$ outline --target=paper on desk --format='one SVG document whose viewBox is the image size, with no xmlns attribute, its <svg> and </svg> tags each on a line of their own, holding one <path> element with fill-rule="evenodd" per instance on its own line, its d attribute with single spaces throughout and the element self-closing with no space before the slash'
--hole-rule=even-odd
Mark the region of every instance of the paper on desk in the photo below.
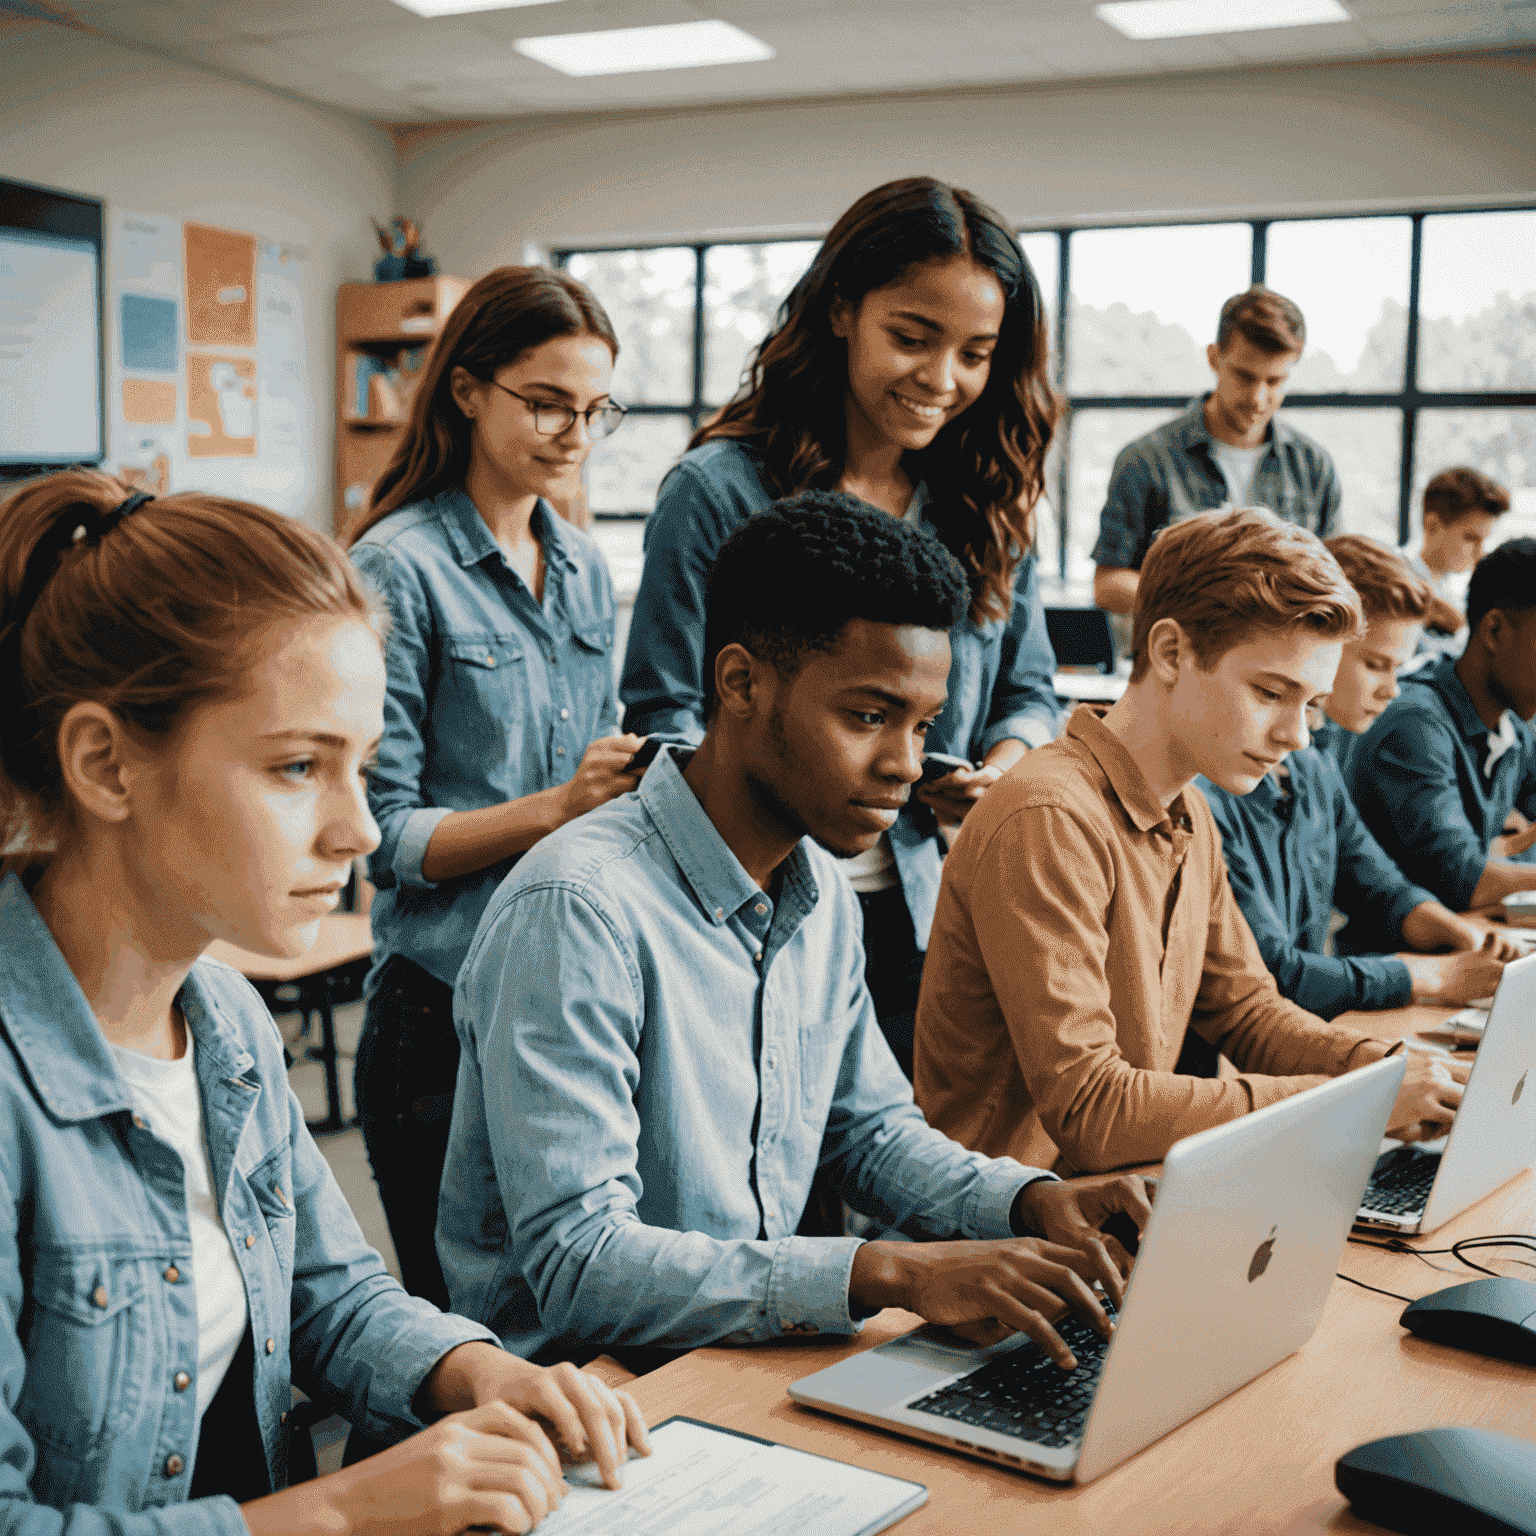
<svg viewBox="0 0 1536 1536">
<path fill-rule="evenodd" d="M 926 1489 L 915 1484 L 780 1445 L 773 1445 L 677 1418 L 651 1431 L 652 1457 L 628 1461 L 623 1470 L 622 1491 L 604 1489 L 594 1467 L 573 1468 L 566 1476 L 571 1489 L 560 1508 L 538 1525 L 539 1536 L 612 1536 L 713 1536 L 728 1531 L 731 1536 L 871 1536 L 926 1500 Z"/>
</svg>

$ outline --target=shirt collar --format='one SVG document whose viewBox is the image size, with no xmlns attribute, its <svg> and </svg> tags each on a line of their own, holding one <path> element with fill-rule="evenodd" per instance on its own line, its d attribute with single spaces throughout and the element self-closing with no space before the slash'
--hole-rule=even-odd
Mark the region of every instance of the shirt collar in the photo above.
<svg viewBox="0 0 1536 1536">
<path fill-rule="evenodd" d="M 721 927 L 744 905 L 763 901 L 764 895 L 726 843 L 682 775 L 677 753 L 689 750 L 665 745 L 642 779 L 638 793 L 642 803 L 673 856 L 710 925 Z M 786 865 L 781 900 L 792 892 L 798 893 L 807 910 L 815 904 L 820 894 L 802 841 L 793 850 Z"/>
<path fill-rule="evenodd" d="M 1204 405 L 1211 392 L 1207 392 L 1194 398 L 1189 404 L 1184 413 L 1171 424 L 1178 444 L 1185 449 L 1202 444 L 1209 453 L 1215 441 L 1205 420 Z M 1288 441 L 1293 433 L 1278 414 L 1270 420 L 1263 442 L 1258 446 L 1262 449 Z"/>
<path fill-rule="evenodd" d="M 1491 778 L 1498 762 L 1510 750 L 1518 746 L 1519 740 L 1512 712 L 1506 709 L 1501 716 L 1498 729 L 1487 731 L 1488 755 L 1482 770 L 1485 777 Z"/>
<path fill-rule="evenodd" d="M 1182 796 L 1165 809 L 1155 796 L 1131 754 L 1090 707 L 1081 704 L 1069 719 L 1066 733 L 1079 740 L 1099 764 L 1127 815 L 1137 830 L 1144 832 L 1161 825 L 1171 824 L 1181 804 Z"/>
<path fill-rule="evenodd" d="M 19 876 L 13 872 L 0 884 L 0 1017 L 39 1099 L 60 1120 L 82 1120 L 133 1108 L 129 1091 L 121 1079 L 86 998 Z M 226 1023 L 194 969 L 178 997 L 188 1026 L 210 1066 L 222 1077 L 236 1077 L 253 1064 L 236 1031 Z"/>
<path fill-rule="evenodd" d="M 460 486 L 441 493 L 435 498 L 438 514 L 456 558 L 462 567 L 467 568 L 501 552 L 497 542 L 466 491 Z M 544 547 L 547 560 L 552 563 L 558 560 L 567 570 L 575 571 L 580 568 L 564 529 L 563 521 L 546 500 L 539 498 L 536 502 L 531 525 L 534 533 Z"/>
<path fill-rule="evenodd" d="M 1456 657 L 1443 656 L 1412 674 L 1412 680 L 1434 688 L 1443 699 L 1463 737 L 1475 742 L 1488 734 L 1488 728 L 1474 706 L 1455 668 Z"/>
</svg>

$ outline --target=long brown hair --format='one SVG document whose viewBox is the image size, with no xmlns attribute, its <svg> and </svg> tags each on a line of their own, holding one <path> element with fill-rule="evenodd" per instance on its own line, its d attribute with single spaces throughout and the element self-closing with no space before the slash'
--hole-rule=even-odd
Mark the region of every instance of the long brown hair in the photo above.
<svg viewBox="0 0 1536 1536">
<path fill-rule="evenodd" d="M 808 269 L 784 301 L 736 396 L 692 436 L 690 449 L 715 438 L 737 439 L 757 449 L 773 497 L 835 487 L 845 450 L 846 345 L 833 334 L 829 312 L 836 298 L 855 306 L 870 292 L 894 281 L 917 262 L 967 256 L 998 278 L 1006 308 L 985 389 L 972 406 L 941 430 L 929 447 L 908 455 L 910 473 L 929 487 L 935 530 L 972 577 L 971 615 L 978 622 L 1005 617 L 1011 608 L 1013 575 L 1033 540 L 1033 510 L 1044 489 L 1044 461 L 1062 405 L 1049 380 L 1047 319 L 1038 282 L 1016 237 L 997 212 L 968 192 L 926 176 L 889 182 L 865 194 L 839 218 Z"/>
<path fill-rule="evenodd" d="M 451 394 L 452 372 L 458 366 L 482 382 L 530 348 L 558 336 L 591 334 L 607 344 L 616 358 L 620 347 L 608 317 L 590 289 L 572 276 L 539 265 L 497 268 L 477 281 L 457 304 L 432 348 L 413 402 L 409 421 L 391 460 L 375 486 L 368 509 L 347 534 L 349 546 L 392 510 L 463 483 L 470 465 L 471 427 Z"/>
<path fill-rule="evenodd" d="M 13 868 L 52 848 L 62 801 L 62 774 L 56 745 L 62 719 L 77 702 L 102 703 L 146 738 L 164 738 L 189 709 L 235 694 L 262 651 L 262 638 L 310 617 L 354 618 L 383 632 L 383 612 L 335 541 L 297 521 L 251 503 L 186 492 L 150 501 L 58 556 L 29 610 L 19 611 L 33 551 L 69 517 L 87 526 L 118 508 L 131 493 L 123 482 L 95 470 L 69 470 L 27 483 L 0 503 L 0 853 Z"/>
</svg>

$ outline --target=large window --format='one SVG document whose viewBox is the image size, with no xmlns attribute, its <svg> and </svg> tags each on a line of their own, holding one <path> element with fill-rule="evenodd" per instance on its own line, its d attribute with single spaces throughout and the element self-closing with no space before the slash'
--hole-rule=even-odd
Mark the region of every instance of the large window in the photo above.
<svg viewBox="0 0 1536 1536">
<path fill-rule="evenodd" d="M 1342 474 L 1344 528 L 1403 543 L 1417 533 L 1422 487 L 1437 470 L 1464 462 L 1510 486 L 1516 506 L 1499 533 L 1536 529 L 1536 209 L 1524 209 L 1025 231 L 1020 235 L 1052 315 L 1055 378 L 1071 405 L 1047 474 L 1052 505 L 1039 532 L 1041 555 L 1071 583 L 1089 579 L 1100 511 L 1115 456 L 1127 443 L 1177 414 L 1210 383 L 1206 353 L 1223 299 L 1260 280 L 1297 301 L 1308 320 L 1308 349 L 1294 373 L 1286 408 L 1290 421 L 1328 448 Z M 613 388 L 633 412 L 622 432 L 593 451 L 588 498 L 599 516 L 643 516 L 653 504 L 657 485 L 697 424 L 733 393 L 753 350 L 818 246 L 813 240 L 557 252 L 555 260 L 591 285 L 613 318 L 623 346 Z"/>
</svg>

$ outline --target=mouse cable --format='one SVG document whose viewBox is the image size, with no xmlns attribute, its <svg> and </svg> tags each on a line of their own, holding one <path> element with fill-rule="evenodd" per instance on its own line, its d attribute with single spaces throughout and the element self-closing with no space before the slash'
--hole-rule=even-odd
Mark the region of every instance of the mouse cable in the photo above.
<svg viewBox="0 0 1536 1536">
<path fill-rule="evenodd" d="M 1335 1276 L 1360 1288 L 1410 1304 L 1414 1299 L 1373 1286 L 1337 1271 Z"/>
<path fill-rule="evenodd" d="M 1455 1273 L 1446 1266 L 1433 1263 L 1428 1254 L 1450 1254 L 1458 1263 L 1494 1278 L 1505 1278 L 1498 1273 L 1465 1256 L 1463 1250 L 1475 1251 L 1494 1248 L 1517 1247 L 1536 1252 L 1536 1238 L 1530 1234 L 1508 1233 L 1477 1235 L 1462 1239 L 1444 1248 L 1422 1249 L 1413 1247 L 1397 1236 L 1381 1241 L 1351 1235 L 1348 1239 L 1350 1243 L 1413 1256 L 1433 1268 L 1446 1273 Z M 1363 1288 L 1406 1301 L 1411 1299 L 1367 1285 L 1340 1272 L 1337 1276 Z M 1529 1260 L 1512 1260 L 1526 1267 L 1536 1268 Z"/>
</svg>

